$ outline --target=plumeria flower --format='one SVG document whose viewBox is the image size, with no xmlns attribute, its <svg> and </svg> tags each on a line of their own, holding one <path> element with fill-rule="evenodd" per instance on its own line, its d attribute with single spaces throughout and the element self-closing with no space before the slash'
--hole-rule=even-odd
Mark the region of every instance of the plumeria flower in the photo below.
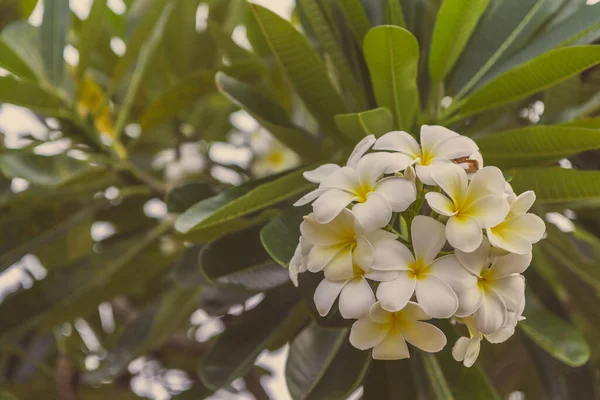
<svg viewBox="0 0 600 400">
<path fill-rule="evenodd" d="M 365 278 L 377 281 L 381 281 L 395 278 L 394 273 L 373 271 L 370 268 L 374 258 L 373 246 L 382 240 L 388 240 L 395 239 L 395 235 L 382 230 L 378 230 L 367 233 L 350 210 L 344 209 L 331 221 L 325 224 L 318 223 L 313 214 L 306 216 L 300 227 L 303 238 L 312 246 L 306 257 L 306 268 L 311 272 L 324 271 L 325 278 L 317 287 L 314 297 L 315 304 L 319 313 L 323 316 L 328 313 L 339 295 L 339 311 L 343 318 L 360 318 L 364 316 L 375 301 L 373 291 Z"/>
<path fill-rule="evenodd" d="M 378 286 L 377 297 L 383 308 L 389 311 L 397 311 L 405 307 L 415 292 L 418 302 L 427 314 L 435 318 L 447 318 L 453 315 L 458 307 L 458 298 L 452 287 L 459 286 L 464 278 L 468 279 L 469 275 L 460 264 L 457 258 L 453 255 L 448 255 L 436 258 L 444 246 L 446 241 L 443 224 L 430 217 L 422 216 L 416 216 L 411 223 L 412 242 L 414 250 L 414 256 L 406 246 L 395 240 L 383 240 L 375 244 L 375 257 L 372 268 L 376 270 L 387 271 L 397 271 L 398 275 L 394 280 L 383 282 Z"/>
<path fill-rule="evenodd" d="M 432 176 L 433 171 L 441 167 L 451 164 L 454 160 L 462 158 L 468 158 L 473 154 L 478 152 L 478 147 L 474 141 L 466 136 L 462 136 L 442 126 L 434 126 L 422 125 L 420 134 L 421 146 L 409 133 L 402 131 L 394 131 L 386 134 L 379 138 L 373 147 L 376 150 L 382 150 L 398 152 L 410 158 L 416 167 L 416 174 L 422 182 L 428 185 L 435 185 L 436 183 Z"/>
<path fill-rule="evenodd" d="M 394 312 L 387 311 L 381 307 L 380 303 L 375 303 L 371 308 L 367 316 L 355 322 L 351 328 L 350 341 L 353 346 L 361 350 L 373 348 L 372 355 L 373 359 L 390 360 L 410 358 L 407 342 L 424 351 L 433 353 L 442 350 L 447 341 L 445 335 L 437 327 L 421 321 L 432 318 L 416 303 L 410 302 L 402 310 Z"/>
<path fill-rule="evenodd" d="M 293 256 L 289 264 L 289 270 L 290 278 L 294 285 L 294 286 L 298 287 L 298 277 L 299 273 L 305 273 L 308 269 L 308 256 L 313 246 L 305 239 L 301 236 L 299 239 L 299 242 L 296 248 Z"/>
<path fill-rule="evenodd" d="M 457 250 L 456 256 L 464 268 L 473 276 L 469 279 L 463 279 L 463 289 L 457 291 L 459 305 L 456 315 L 460 317 L 465 317 L 476 313 L 477 327 L 483 334 L 488 335 L 498 331 L 506 325 L 510 311 L 516 312 L 521 308 L 524 301 L 525 279 L 521 274 L 526 270 L 531 261 L 531 254 L 521 255 L 510 253 L 504 256 L 490 257 L 490 246 L 488 240 L 484 238 L 481 244 L 474 252 L 468 253 Z"/>
<path fill-rule="evenodd" d="M 487 235 L 492 245 L 513 253 L 522 254 L 527 254 L 532 252 L 532 243 L 537 243 L 543 236 L 545 232 L 545 223 L 541 218 L 534 214 L 528 212 L 535 201 L 536 197 L 534 191 L 527 191 L 518 196 L 513 193 L 507 196 L 507 200 L 510 206 L 510 209 L 505 219 L 497 225 L 487 228 Z"/>
<path fill-rule="evenodd" d="M 449 242 L 454 248 L 467 252 L 473 252 L 480 244 L 483 237 L 482 228 L 487 228 L 495 226 L 503 220 L 509 211 L 509 204 L 503 197 L 505 186 L 505 180 L 500 170 L 495 167 L 486 167 L 476 172 L 469 184 L 466 171 L 455 165 L 450 165 L 443 168 L 439 168 L 432 172 L 432 177 L 448 196 L 435 192 L 430 192 L 425 195 L 429 205 L 434 211 L 449 218 L 446 227 L 446 236 Z"/>
<path fill-rule="evenodd" d="M 393 212 L 401 212 L 407 209 L 416 199 L 416 189 L 414 183 L 407 179 L 397 176 L 384 177 L 382 176 L 403 170 L 410 164 L 409 160 L 390 153 L 373 153 L 364 155 L 369 149 L 375 139 L 372 135 L 362 140 L 349 159 L 347 165 L 334 171 L 325 178 L 321 176 L 314 177 L 316 170 L 311 171 L 310 177 L 315 180 L 321 180 L 319 188 L 309 193 L 294 204 L 298 207 L 314 200 L 313 209 L 316 219 L 323 224 L 330 221 L 349 205 L 353 203 L 352 210 L 354 214 L 368 232 L 385 226 L 390 220 Z M 328 171 L 329 167 L 323 170 Z"/>
<path fill-rule="evenodd" d="M 252 166 L 252 172 L 257 177 L 264 177 L 291 169 L 297 167 L 300 163 L 300 157 L 293 151 L 274 138 L 271 138 L 269 148 L 265 151 L 260 153 L 256 152 L 256 158 Z"/>
</svg>

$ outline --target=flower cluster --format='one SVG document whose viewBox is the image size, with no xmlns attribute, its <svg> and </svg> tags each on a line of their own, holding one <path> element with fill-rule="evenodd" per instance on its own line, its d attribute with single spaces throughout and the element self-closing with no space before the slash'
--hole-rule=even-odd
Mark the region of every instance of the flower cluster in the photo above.
<svg viewBox="0 0 600 400">
<path fill-rule="evenodd" d="M 453 347 L 453 357 L 468 367 L 475 363 L 483 337 L 493 343 L 503 342 L 513 334 L 525 306 L 525 280 L 522 274 L 530 264 L 532 245 L 541 239 L 545 231 L 544 222 L 537 216 L 528 212 L 536 199 L 532 191 L 516 195 L 498 168 L 491 166 L 483 167 L 483 160 L 474 141 L 443 127 L 423 125 L 420 134 L 420 145 L 408 132 L 390 132 L 377 139 L 373 136 L 366 137 L 357 145 L 344 166 L 326 164 L 304 174 L 305 178 L 319 186 L 294 204 L 298 206 L 312 203 L 313 212 L 303 218 L 298 246 L 290 263 L 290 275 L 294 284 L 298 286 L 298 274 L 307 271 L 324 275 L 314 294 L 315 307 L 322 316 L 327 315 L 339 297 L 338 308 L 342 318 L 356 319 L 351 330 L 350 343 L 358 349 L 373 349 L 372 356 L 376 359 L 400 359 L 410 357 L 406 342 L 424 351 L 437 353 L 446 345 L 446 336 L 436 327 L 423 320 L 453 318 L 466 324 L 471 337 L 461 337 Z"/>
</svg>

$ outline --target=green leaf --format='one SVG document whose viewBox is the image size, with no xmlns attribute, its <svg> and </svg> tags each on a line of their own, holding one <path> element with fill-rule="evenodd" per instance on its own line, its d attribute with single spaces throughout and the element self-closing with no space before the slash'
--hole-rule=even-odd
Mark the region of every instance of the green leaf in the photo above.
<svg viewBox="0 0 600 400">
<path fill-rule="evenodd" d="M 248 84 L 234 78 L 228 76 L 222 72 L 216 74 L 216 83 L 219 91 L 229 98 L 229 99 L 252 115 L 256 119 L 279 140 L 304 158 L 311 160 L 319 159 L 321 154 L 318 150 L 320 146 L 312 135 L 293 124 L 289 118 L 286 112 L 275 99 L 268 97 L 260 91 Z"/>
<path fill-rule="evenodd" d="M 593 129 L 600 129 L 600 117 L 595 117 L 597 118 L 589 118 L 579 119 L 567 122 L 560 124 L 560 126 L 573 127 L 577 127 Z"/>
<path fill-rule="evenodd" d="M 128 121 L 130 111 L 137 96 L 138 91 L 143 81 L 144 76 L 154 53 L 162 39 L 166 23 L 173 8 L 173 3 L 169 3 L 164 9 L 158 21 L 153 27 L 151 35 L 141 49 L 138 61 L 128 86 L 126 95 L 116 119 L 114 130 L 116 139 L 118 139 Z M 128 52 L 125 56 L 129 53 L 130 48 L 128 46 Z"/>
<path fill-rule="evenodd" d="M 407 26 L 405 18 L 399 0 L 386 0 L 385 5 L 384 20 L 384 24 L 389 25 L 394 25 L 399 27 L 406 28 Z"/>
<path fill-rule="evenodd" d="M 39 80 L 45 79 L 46 75 L 44 63 L 40 50 L 40 33 L 39 28 L 33 26 L 24 21 L 16 21 L 2 30 L 1 40 L 17 56 L 26 64 L 28 68 L 35 76 Z M 3 92 L 0 89 L 0 94 Z"/>
<path fill-rule="evenodd" d="M 419 99 L 417 80 L 419 49 L 417 41 L 413 35 L 405 29 L 393 26 L 379 26 L 370 30 L 365 37 L 363 49 L 370 72 L 376 99 L 379 106 L 387 108 L 393 112 L 396 128 L 410 131 L 418 109 Z"/>
<path fill-rule="evenodd" d="M 334 122 L 334 115 L 346 113 L 346 108 L 343 100 L 329 79 L 323 62 L 309 41 L 287 21 L 271 11 L 255 4 L 249 3 L 251 9 L 271 50 L 287 76 L 293 87 L 308 110 L 319 123 L 324 131 L 335 138 L 340 139 L 339 133 Z"/>
<path fill-rule="evenodd" d="M 80 77 L 84 75 L 87 68 L 89 66 L 91 55 L 98 41 L 102 35 L 103 24 L 108 10 L 107 3 L 103 0 L 93 0 L 89 15 L 82 24 L 78 47 L 79 55 L 79 62 L 77 66 L 77 70 Z"/>
<path fill-rule="evenodd" d="M 191 72 L 195 46 L 197 45 L 196 16 L 200 0 L 174 0 L 175 4 L 166 27 L 166 31 L 164 37 L 164 51 L 171 70 L 178 76 L 185 76 Z"/>
<path fill-rule="evenodd" d="M 69 6 L 69 0 L 46 0 L 44 3 L 44 15 L 40 30 L 41 39 L 40 43 L 41 47 L 41 53 L 49 80 L 57 87 L 61 86 L 63 82 L 65 70 L 65 63 L 63 54 L 66 43 L 66 39 L 70 24 L 71 12 Z"/>
<path fill-rule="evenodd" d="M 313 185 L 305 180 L 301 173 L 314 167 L 310 166 L 287 174 L 275 180 L 261 185 L 238 197 L 239 191 L 224 192 L 212 198 L 199 202 L 180 216 L 176 222 L 176 228 L 179 232 L 186 233 L 196 230 L 225 223 L 261 210 L 309 190 Z"/>
<path fill-rule="evenodd" d="M 36 80 L 36 75 L 26 63 L 19 56 L 15 51 L 0 39 L 0 67 L 1 67 L 14 74 L 18 77 L 23 79 Z"/>
<path fill-rule="evenodd" d="M 59 97 L 52 93 L 45 90 L 35 83 L 16 79 L 10 76 L 0 77 L 0 103 L 8 103 L 28 108 L 33 111 L 37 112 L 46 116 L 57 117 L 68 117 L 72 116 L 71 112 Z"/>
<path fill-rule="evenodd" d="M 265 291 L 290 281 L 288 271 L 282 268 L 273 261 L 260 243 L 259 228 L 251 228 L 226 235 L 204 246 L 199 255 L 199 263 L 202 270 L 208 280 L 216 285 L 255 291 Z"/>
<path fill-rule="evenodd" d="M 165 201 L 170 212 L 181 213 L 191 207 L 198 202 L 213 196 L 217 194 L 216 193 L 212 186 L 206 183 L 200 182 L 192 182 L 177 186 L 170 190 L 169 191 L 166 196 Z"/>
<path fill-rule="evenodd" d="M 454 397 L 449 387 L 436 356 L 433 354 L 423 352 L 421 356 L 424 368 L 435 395 L 438 400 L 453 400 Z M 462 368 L 459 365 L 458 368 Z"/>
<path fill-rule="evenodd" d="M 356 105 L 355 108 L 361 110 L 367 108 L 367 102 L 365 94 L 358 82 L 358 77 L 354 74 L 349 60 L 343 50 L 342 45 L 342 38 L 333 21 L 331 10 L 328 10 L 324 3 L 317 0 L 300 0 L 299 4 L 305 12 L 308 20 L 321 46 L 321 48 L 329 57 L 330 62 L 335 75 L 339 80 L 340 87 L 347 89 L 350 97 Z"/>
<path fill-rule="evenodd" d="M 10 393 L 2 389 L 0 389 L 0 400 L 18 400 L 17 397 L 16 397 Z"/>
<path fill-rule="evenodd" d="M 548 164 L 581 152 L 600 148 L 600 130 L 575 127 L 535 125 L 492 134 L 484 136 L 476 141 L 487 163 L 502 168 L 524 167 Z"/>
<path fill-rule="evenodd" d="M 214 24 L 208 24 L 208 31 L 221 51 L 226 55 L 230 62 L 247 61 L 259 61 L 255 54 L 248 50 L 239 46 L 221 27 Z"/>
<path fill-rule="evenodd" d="M 468 97 L 462 105 L 460 118 L 474 114 L 518 100 L 543 90 L 581 72 L 586 69 L 600 62 L 600 46 L 576 46 L 552 50 L 499 76 Z"/>
<path fill-rule="evenodd" d="M 20 0 L 19 2 L 20 6 L 21 14 L 24 19 L 27 19 L 31 15 L 38 3 L 38 0 Z"/>
<path fill-rule="evenodd" d="M 528 337 L 552 356 L 569 366 L 574 368 L 584 365 L 590 357 L 590 349 L 581 333 L 568 323 L 547 311 L 533 294 L 528 293 L 525 313 L 526 319 L 520 322 L 519 326 Z"/>
<path fill-rule="evenodd" d="M 378 137 L 393 130 L 394 128 L 394 121 L 393 116 L 389 109 L 382 107 L 358 113 L 337 115 L 335 116 L 335 120 L 340 130 L 356 142 L 360 141 L 364 137 L 372 134 Z"/>
<path fill-rule="evenodd" d="M 276 335 L 280 326 L 285 325 L 287 319 L 293 316 L 293 307 L 298 301 L 299 292 L 290 285 L 284 285 L 269 292 L 258 306 L 242 315 L 235 323 L 216 339 L 215 343 L 201 358 L 198 373 L 203 383 L 214 390 L 227 386 L 237 378 L 246 374 L 253 366 L 256 358 L 262 350 L 266 348 Z"/>
<path fill-rule="evenodd" d="M 408 360 L 373 360 L 367 377 L 364 383 L 364 399 L 390 400 L 394 400 L 398 398 L 398 394 L 402 393 L 403 397 L 407 399 L 415 399 L 419 398 L 413 371 Z"/>
<path fill-rule="evenodd" d="M 513 178 L 510 183 L 517 194 L 532 189 L 536 194 L 536 204 L 541 205 L 548 209 L 562 210 L 566 208 L 573 209 L 596 207 L 600 206 L 600 171 L 583 171 L 572 169 L 565 169 L 557 167 L 551 168 L 537 168 L 521 169 L 513 171 Z"/>
<path fill-rule="evenodd" d="M 429 54 L 429 74 L 432 82 L 442 82 L 446 76 L 451 70 L 457 60 L 464 49 L 487 6 L 490 0 L 446 0 L 442 4 L 436 20 L 431 47 Z"/>
<path fill-rule="evenodd" d="M 365 36 L 371 27 L 371 25 L 365 12 L 359 0 L 339 0 L 338 5 L 343 13 L 352 32 L 359 46 L 361 47 Z"/>
<path fill-rule="evenodd" d="M 190 288 L 198 287 L 207 284 L 206 276 L 202 272 L 199 263 L 199 255 L 203 245 L 194 245 L 196 246 L 189 247 L 179 259 L 174 269 L 173 280 L 180 286 Z"/>
<path fill-rule="evenodd" d="M 328 398 L 345 399 L 359 387 L 367 373 L 371 358 L 369 352 L 355 349 L 348 341 L 349 329 L 330 329 L 319 327 L 316 323 L 312 323 L 300 333 L 291 344 L 286 365 L 286 378 L 292 399 L 323 399 Z"/>
<path fill-rule="evenodd" d="M 283 214 L 273 219 L 262 228 L 260 234 L 261 242 L 263 246 L 272 258 L 283 267 L 288 267 L 289 263 L 294 253 L 299 240 L 300 234 L 299 228 L 304 216 L 308 214 L 306 207 L 296 207 L 285 210 Z"/>
</svg>

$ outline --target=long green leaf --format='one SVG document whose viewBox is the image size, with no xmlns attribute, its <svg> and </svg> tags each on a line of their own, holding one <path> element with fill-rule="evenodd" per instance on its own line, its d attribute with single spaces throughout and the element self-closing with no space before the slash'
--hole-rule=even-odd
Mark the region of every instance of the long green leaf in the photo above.
<svg viewBox="0 0 600 400">
<path fill-rule="evenodd" d="M 325 132 L 337 139 L 341 138 L 334 121 L 334 116 L 346 112 L 346 107 L 343 100 L 329 79 L 323 62 L 309 41 L 288 22 L 271 11 L 255 4 L 249 3 L 251 9 L 271 50 L 296 91 L 308 110 L 320 124 Z"/>
<path fill-rule="evenodd" d="M 31 110 L 47 116 L 56 117 L 71 117 L 72 113 L 58 96 L 42 88 L 35 83 L 16 79 L 7 75 L 6 77 L 0 77 L 0 103 L 8 103 L 28 108 Z"/>
<path fill-rule="evenodd" d="M 406 28 L 407 26 L 403 11 L 399 1 L 397 0 L 388 0 L 385 2 L 384 21 L 385 25 L 394 25 L 399 27 Z"/>
<path fill-rule="evenodd" d="M 164 50 L 170 69 L 179 76 L 188 75 L 191 71 L 193 63 L 194 52 L 198 40 L 196 28 L 196 15 L 200 0 L 172 0 L 175 4 L 166 27 L 164 38 Z"/>
<path fill-rule="evenodd" d="M 40 47 L 40 32 L 39 28 L 33 26 L 24 21 L 17 21 L 2 30 L 2 40 L 6 46 L 12 50 L 27 66 L 29 70 L 33 73 L 38 80 L 46 79 L 46 73 Z"/>
<path fill-rule="evenodd" d="M 568 78 L 600 62 L 600 46 L 575 46 L 552 50 L 518 67 L 506 72 L 484 86 L 466 99 L 461 108 L 461 118 L 471 115 L 518 100 L 543 90 Z"/>
<path fill-rule="evenodd" d="M 12 73 L 16 76 L 22 79 L 36 80 L 36 75 L 26 63 L 20 58 L 18 54 L 14 52 L 12 48 L 5 44 L 0 37 L 0 67 L 1 67 Z"/>
<path fill-rule="evenodd" d="M 421 357 L 423 361 L 423 365 L 427 376 L 432 387 L 435 395 L 438 400 L 453 400 L 454 397 L 443 373 L 440 365 L 434 354 L 426 353 L 422 353 Z"/>
<path fill-rule="evenodd" d="M 363 399 L 392 400 L 397 400 L 399 392 L 407 399 L 415 399 L 419 398 L 418 389 L 414 377 L 414 373 L 408 360 L 375 360 L 371 362 L 371 367 L 363 385 L 364 391 Z"/>
<path fill-rule="evenodd" d="M 62 85 L 65 71 L 65 63 L 63 54 L 66 43 L 67 34 L 69 29 L 71 14 L 69 6 L 69 0 L 46 0 L 44 3 L 44 15 L 40 30 L 41 38 L 40 44 L 42 57 L 45 65 L 47 75 L 52 83 L 58 87 Z"/>
<path fill-rule="evenodd" d="M 218 72 L 216 78 L 217 89 L 232 101 L 252 115 L 256 119 L 279 140 L 303 157 L 309 160 L 314 160 L 319 159 L 322 154 L 317 150 L 319 146 L 313 136 L 294 125 L 283 108 L 277 102 L 252 86 L 229 76 L 222 72 Z"/>
<path fill-rule="evenodd" d="M 365 12 L 359 0 L 339 0 L 338 5 L 343 13 L 348 22 L 348 24 L 359 46 L 362 46 L 363 41 L 366 34 L 371 27 L 371 25 Z"/>
<path fill-rule="evenodd" d="M 596 129 L 591 129 L 575 127 L 537 125 L 486 135 L 476 141 L 487 163 L 503 168 L 525 167 L 548 164 L 581 152 L 600 148 L 600 131 Z"/>
<path fill-rule="evenodd" d="M 287 210 L 280 216 L 276 217 L 263 227 L 260 232 L 260 238 L 263 246 L 272 258 L 282 266 L 287 267 L 293 255 L 299 240 L 300 234 L 299 226 L 303 220 L 303 216 L 307 214 L 306 207 L 297 208 L 295 207 Z"/>
<path fill-rule="evenodd" d="M 441 82 L 451 70 L 460 55 L 464 49 L 480 18 L 487 7 L 489 0 L 446 0 L 442 4 L 436 20 L 431 47 L 429 54 L 429 74 L 432 82 Z"/>
<path fill-rule="evenodd" d="M 328 398 L 343 399 L 348 397 L 362 382 L 368 370 L 370 362 L 370 352 L 361 351 L 352 347 L 348 340 L 348 329 L 332 329 L 322 328 L 313 322 L 298 335 L 292 343 L 286 365 L 286 380 L 293 399 L 312 399 L 316 400 Z"/>
<path fill-rule="evenodd" d="M 370 72 L 376 99 L 379 106 L 389 108 L 395 117 L 395 126 L 399 129 L 410 130 L 418 109 L 419 95 L 417 84 L 417 77 L 419 53 L 419 47 L 416 39 L 410 32 L 402 28 L 394 26 L 379 26 L 370 30 L 364 39 L 364 53 Z"/>
<path fill-rule="evenodd" d="M 359 113 L 336 115 L 335 120 L 340 130 L 348 136 L 352 137 L 357 142 L 366 136 L 371 135 L 378 137 L 393 130 L 394 126 L 393 116 L 389 110 L 383 106 L 379 108 Z"/>
<path fill-rule="evenodd" d="M 524 333 L 538 345 L 551 355 L 562 362 L 571 367 L 579 367 L 585 364 L 590 357 L 590 349 L 582 334 L 569 324 L 552 314 L 543 307 L 540 301 L 532 293 L 528 293 L 525 313 L 526 319 L 518 324 Z"/>
<path fill-rule="evenodd" d="M 527 190 L 534 190 L 537 198 L 536 204 L 542 205 L 549 209 L 559 209 L 569 208 L 573 209 L 596 207 L 600 206 L 600 171 L 584 171 L 554 167 L 552 168 L 535 168 L 515 170 L 511 184 L 516 193 L 520 193 Z"/>
<path fill-rule="evenodd" d="M 82 23 L 81 32 L 79 36 L 79 43 L 78 47 L 79 55 L 79 62 L 77 68 L 79 76 L 83 76 L 90 62 L 91 55 L 98 41 L 102 35 L 102 30 L 108 8 L 107 3 L 103 0 L 93 0 L 89 15 L 86 20 Z"/>
</svg>

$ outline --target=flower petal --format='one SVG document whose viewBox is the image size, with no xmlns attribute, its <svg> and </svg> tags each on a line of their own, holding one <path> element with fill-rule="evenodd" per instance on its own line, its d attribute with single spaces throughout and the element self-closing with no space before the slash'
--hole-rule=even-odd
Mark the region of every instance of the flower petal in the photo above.
<svg viewBox="0 0 600 400">
<path fill-rule="evenodd" d="M 376 141 L 375 135 L 369 135 L 362 139 L 355 147 L 353 151 L 349 157 L 347 161 L 347 166 L 355 168 L 358 162 L 373 145 Z"/>
<path fill-rule="evenodd" d="M 375 188 L 375 192 L 383 196 L 389 203 L 393 212 L 401 212 L 406 210 L 416 199 L 416 188 L 414 183 L 402 177 L 389 177 L 383 179 L 378 182 Z"/>
<path fill-rule="evenodd" d="M 315 291 L 314 298 L 315 305 L 317 310 L 321 316 L 327 315 L 331 309 L 336 299 L 342 290 L 346 283 L 345 281 L 339 282 L 333 282 L 326 279 L 323 279 L 317 287 Z"/>
<path fill-rule="evenodd" d="M 433 218 L 427 216 L 417 215 L 413 220 L 411 225 L 412 241 L 415 257 L 421 261 L 425 266 L 430 264 L 434 260 L 446 243 L 445 230 L 445 226 Z"/>
<path fill-rule="evenodd" d="M 455 360 L 459 362 L 463 361 L 466 355 L 467 347 L 469 343 L 469 338 L 463 336 L 458 339 L 455 343 L 452 349 L 452 355 Z"/>
<path fill-rule="evenodd" d="M 494 291 L 501 296 L 505 303 L 508 310 L 516 312 L 524 299 L 525 293 L 525 278 L 521 275 L 514 275 L 498 279 L 493 281 L 492 286 Z"/>
<path fill-rule="evenodd" d="M 458 299 L 455 293 L 448 284 L 437 278 L 429 274 L 425 279 L 418 279 L 415 291 L 417 300 L 420 305 L 427 314 L 434 318 L 449 318 L 455 313 L 458 308 Z"/>
<path fill-rule="evenodd" d="M 505 325 L 507 318 L 507 312 L 506 305 L 500 296 L 492 290 L 487 290 L 483 296 L 483 300 L 477 314 L 477 325 L 479 330 L 484 334 L 490 334 L 497 331 Z"/>
<path fill-rule="evenodd" d="M 505 230 L 502 228 L 503 224 L 496 227 L 486 229 L 487 236 L 492 245 L 510 252 L 518 254 L 529 254 L 532 250 L 532 245 L 530 241 L 517 232 L 510 230 Z"/>
<path fill-rule="evenodd" d="M 397 235 L 393 233 L 380 229 L 371 232 L 365 233 L 363 235 L 372 245 L 376 245 L 379 242 L 385 240 L 393 239 L 397 239 Z"/>
<path fill-rule="evenodd" d="M 504 256 L 496 257 L 491 267 L 494 277 L 499 278 L 511 275 L 512 274 L 521 274 L 527 269 L 530 264 L 532 259 L 532 255 L 531 253 L 523 255 L 510 253 Z"/>
<path fill-rule="evenodd" d="M 472 252 L 478 248 L 482 242 L 483 236 L 482 229 L 475 219 L 467 216 L 463 217 L 451 216 L 446 225 L 446 236 L 449 243 L 456 249 L 466 252 Z"/>
<path fill-rule="evenodd" d="M 339 302 L 339 310 L 343 318 L 350 319 L 359 319 L 365 317 L 376 300 L 372 290 L 370 286 L 366 280 L 362 278 L 357 278 L 348 282 L 341 292 Z"/>
<path fill-rule="evenodd" d="M 328 164 L 324 164 L 320 166 L 315 169 L 309 171 L 305 171 L 303 174 L 304 178 L 310 182 L 315 183 L 320 183 L 326 178 L 334 172 L 341 168 L 338 164 L 329 163 Z"/>
<path fill-rule="evenodd" d="M 379 138 L 377 140 L 373 147 L 374 150 L 383 150 L 400 152 L 412 156 L 413 159 L 417 158 L 421 156 L 421 149 L 417 141 L 409 133 L 402 131 L 393 131 L 385 134 Z"/>
<path fill-rule="evenodd" d="M 467 191 L 467 198 L 474 200 L 486 196 L 494 194 L 499 195 L 503 194 L 505 187 L 505 180 L 501 170 L 496 167 L 488 166 L 479 170 L 474 174 Z"/>
<path fill-rule="evenodd" d="M 375 270 L 371 269 L 370 271 L 364 274 L 364 277 L 370 280 L 372 280 L 378 282 L 385 282 L 390 281 L 396 279 L 399 273 L 398 271 L 385 271 Z"/>
<path fill-rule="evenodd" d="M 478 152 L 479 149 L 476 143 L 469 137 L 458 135 L 460 136 L 454 136 L 437 143 L 431 151 L 433 157 L 451 160 L 463 157 L 467 157 L 474 153 Z"/>
<path fill-rule="evenodd" d="M 354 347 L 360 350 L 367 350 L 381 343 L 388 333 L 390 326 L 387 324 L 381 324 L 366 318 L 357 321 L 352 325 L 349 340 Z"/>
<path fill-rule="evenodd" d="M 432 172 L 432 178 L 444 191 L 452 200 L 457 205 L 462 203 L 466 196 L 468 182 L 466 172 L 460 167 L 452 163 L 436 169 Z"/>
<path fill-rule="evenodd" d="M 294 206 L 299 207 L 307 204 L 313 201 L 323 194 L 329 190 L 328 188 L 318 188 L 306 194 L 298 200 L 293 204 Z"/>
<path fill-rule="evenodd" d="M 484 228 L 495 226 L 504 220 L 509 210 L 508 202 L 500 195 L 490 195 L 477 199 L 464 209 L 463 214 L 471 217 L 477 220 L 480 226 Z"/>
<path fill-rule="evenodd" d="M 317 221 L 323 224 L 332 221 L 344 208 L 357 198 L 354 194 L 337 189 L 330 189 L 319 197 L 313 204 L 313 210 Z"/>
<path fill-rule="evenodd" d="M 337 232 L 331 230 L 330 224 L 321 224 L 317 222 L 313 214 L 306 215 L 300 226 L 300 230 L 303 237 L 311 244 L 321 246 L 328 246 L 335 245 L 342 242 L 343 238 L 338 237 Z"/>
<path fill-rule="evenodd" d="M 381 240 L 374 245 L 374 249 L 375 257 L 372 266 L 373 269 L 382 270 L 409 270 L 409 265 L 415 262 L 415 258 L 408 248 L 403 244 L 395 240 L 386 239 L 388 240 Z"/>
<path fill-rule="evenodd" d="M 474 251 L 470 252 L 465 252 L 460 250 L 456 250 L 456 256 L 463 266 L 473 274 L 478 277 L 480 276 L 483 269 L 488 267 L 489 263 L 490 243 L 487 237 L 483 237 L 480 245 Z"/>
<path fill-rule="evenodd" d="M 534 192 L 530 190 L 522 193 L 513 201 L 510 207 L 510 213 L 515 216 L 527 213 L 534 203 L 536 199 L 536 196 Z"/>
<path fill-rule="evenodd" d="M 377 345 L 373 348 L 372 356 L 374 359 L 385 360 L 393 360 L 410 358 L 410 356 L 406 342 L 398 329 L 392 328 L 382 342 Z"/>
<path fill-rule="evenodd" d="M 446 255 L 437 259 L 430 264 L 429 268 L 430 274 L 440 279 L 449 285 L 454 291 L 463 290 L 466 288 L 477 284 L 477 278 L 463 266 L 455 255 Z"/>
<path fill-rule="evenodd" d="M 376 302 L 371 308 L 369 312 L 369 318 L 376 322 L 381 323 L 391 323 L 393 320 L 393 313 L 389 312 L 385 310 L 381 307 L 380 302 Z"/>
<path fill-rule="evenodd" d="M 431 209 L 441 215 L 448 216 L 452 216 L 456 214 L 454 203 L 446 196 L 440 193 L 434 192 L 427 192 L 425 197 Z"/>
<path fill-rule="evenodd" d="M 388 311 L 393 312 L 398 311 L 405 307 L 414 292 L 416 285 L 416 279 L 413 277 L 409 277 L 408 272 L 404 271 L 401 271 L 396 279 L 386 282 L 380 283 L 377 289 L 377 298 L 379 301 L 382 308 Z"/>
<path fill-rule="evenodd" d="M 347 245 L 346 247 L 342 248 L 339 252 L 324 268 L 324 273 L 326 278 L 332 281 L 341 281 L 354 278 L 352 254 L 351 246 Z"/>
<path fill-rule="evenodd" d="M 456 316 L 461 317 L 466 317 L 474 314 L 480 307 L 483 300 L 483 292 L 477 283 L 471 286 L 460 291 L 456 292 L 459 302 L 459 306 L 455 314 Z"/>
<path fill-rule="evenodd" d="M 368 196 L 367 200 L 363 203 L 358 203 L 353 206 L 352 211 L 356 218 L 367 232 L 386 226 L 389 222 L 392 216 L 392 211 L 389 202 L 382 196 L 375 192 L 371 192 Z"/>
<path fill-rule="evenodd" d="M 424 310 L 422 306 L 415 302 L 410 301 L 402 310 L 395 314 L 402 314 L 402 317 L 411 320 L 419 320 L 417 321 L 426 320 L 430 320 L 431 316 L 427 314 Z"/>
<path fill-rule="evenodd" d="M 362 237 L 358 237 L 356 241 L 357 244 L 353 251 L 353 263 L 358 266 L 364 271 L 367 272 L 369 271 L 374 259 L 374 251 L 372 246 L 366 238 Z"/>
<path fill-rule="evenodd" d="M 509 230 L 517 232 L 532 243 L 537 243 L 543 236 L 545 232 L 545 224 L 539 216 L 531 213 L 527 213 L 513 218 L 508 219 L 502 223 L 502 230 Z"/>
<path fill-rule="evenodd" d="M 482 338 L 481 334 L 477 334 L 477 335 L 470 339 L 467 347 L 464 362 L 464 366 L 468 368 L 474 365 L 475 361 L 476 361 L 480 352 L 481 342 Z"/>
<path fill-rule="evenodd" d="M 358 163 L 356 170 L 360 184 L 364 186 L 374 186 L 376 182 L 380 179 L 383 174 L 392 173 L 403 170 L 414 162 L 410 157 L 397 153 L 392 153 L 378 152 L 365 155 Z"/>
<path fill-rule="evenodd" d="M 437 144 L 442 142 L 450 138 L 455 137 L 459 137 L 459 134 L 448 129 L 444 127 L 435 125 L 434 126 L 424 125 L 421 127 L 420 134 L 421 144 L 423 148 L 429 151 L 435 148 Z"/>
<path fill-rule="evenodd" d="M 417 176 L 424 184 L 429 185 L 437 185 L 436 181 L 434 180 L 433 175 L 438 169 L 446 168 L 454 164 L 449 160 L 437 159 L 431 160 L 429 165 L 422 165 L 420 159 L 417 159 L 415 167 L 415 172 Z"/>
<path fill-rule="evenodd" d="M 406 341 L 416 347 L 427 352 L 433 353 L 441 351 L 446 346 L 447 341 L 446 337 L 440 329 L 431 324 L 419 321 L 410 321 L 410 322 L 402 324 L 401 331 Z"/>
<path fill-rule="evenodd" d="M 307 266 L 309 271 L 315 273 L 321 271 L 344 247 L 339 245 L 335 245 L 327 246 L 313 246 L 309 252 L 307 259 Z"/>
<path fill-rule="evenodd" d="M 358 181 L 358 177 L 356 171 L 348 166 L 344 166 L 337 170 L 332 173 L 321 182 L 319 188 L 331 188 L 339 189 L 344 191 L 351 192 L 359 185 Z"/>
</svg>

